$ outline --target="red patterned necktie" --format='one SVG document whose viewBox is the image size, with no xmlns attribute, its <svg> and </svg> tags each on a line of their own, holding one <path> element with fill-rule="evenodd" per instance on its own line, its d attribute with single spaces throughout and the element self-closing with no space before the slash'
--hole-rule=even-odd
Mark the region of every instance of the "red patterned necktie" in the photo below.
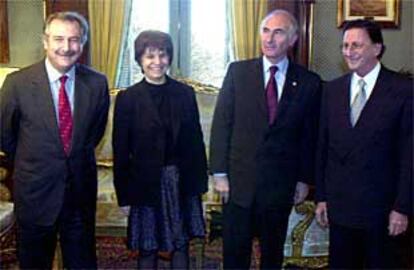
<svg viewBox="0 0 414 270">
<path fill-rule="evenodd" d="M 276 117 L 276 114 L 278 102 L 277 84 L 276 82 L 275 75 L 278 69 L 277 66 L 271 66 L 269 70 L 270 70 L 270 75 L 269 80 L 266 87 L 266 98 L 268 110 L 268 115 L 269 125 L 273 124 L 274 121 Z"/>
<path fill-rule="evenodd" d="M 60 136 L 65 152 L 68 156 L 71 143 L 72 130 L 73 124 L 72 115 L 69 100 L 66 91 L 65 84 L 68 78 L 66 74 L 59 79 L 60 81 L 59 98 L 58 102 L 59 122 L 59 130 Z"/>
</svg>

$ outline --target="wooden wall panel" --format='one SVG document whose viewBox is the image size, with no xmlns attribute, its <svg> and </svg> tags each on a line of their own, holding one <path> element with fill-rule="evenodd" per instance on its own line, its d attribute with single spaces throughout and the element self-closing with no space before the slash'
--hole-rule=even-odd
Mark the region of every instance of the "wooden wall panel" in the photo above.
<svg viewBox="0 0 414 270">
<path fill-rule="evenodd" d="M 9 63 L 9 47 L 8 30 L 8 26 L 7 5 L 7 0 L 0 0 L 0 63 Z"/>
<path fill-rule="evenodd" d="M 279 8 L 280 9 L 284 9 L 290 12 L 295 16 L 298 21 L 299 27 L 299 36 L 298 41 L 291 52 L 290 56 L 294 61 L 307 67 L 309 67 L 309 62 L 311 35 L 311 28 L 312 24 L 311 19 L 311 12 L 312 4 L 314 4 L 315 0 L 268 0 L 268 11 Z"/>
</svg>

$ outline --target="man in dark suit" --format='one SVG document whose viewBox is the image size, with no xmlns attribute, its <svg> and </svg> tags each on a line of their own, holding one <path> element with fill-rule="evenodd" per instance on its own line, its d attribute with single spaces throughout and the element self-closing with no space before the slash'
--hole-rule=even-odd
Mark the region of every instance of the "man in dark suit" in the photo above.
<svg viewBox="0 0 414 270">
<path fill-rule="evenodd" d="M 259 236 L 261 252 L 261 268 L 280 268 L 283 260 L 283 250 L 289 216 L 293 202 L 301 203 L 308 194 L 308 182 L 312 180 L 313 151 L 316 140 L 320 90 L 320 77 L 291 62 L 287 56 L 288 49 L 297 41 L 297 22 L 291 14 L 284 10 L 275 10 L 266 16 L 261 23 L 260 30 L 263 57 L 255 59 L 232 63 L 229 67 L 217 102 L 212 125 L 210 157 L 211 172 L 213 173 L 215 189 L 221 194 L 224 204 L 224 225 L 223 229 L 224 249 L 224 268 L 248 269 L 250 265 L 252 239 L 255 235 Z"/>
<path fill-rule="evenodd" d="M 14 197 L 18 228 L 18 257 L 21 269 L 51 269 L 58 234 L 62 251 L 64 268 L 96 268 L 96 261 L 94 233 L 97 189 L 97 175 L 94 149 L 101 137 L 105 128 L 109 101 L 107 81 L 104 76 L 85 66 L 75 64 L 81 54 L 88 35 L 88 24 L 82 16 L 73 12 L 63 12 L 50 15 L 45 24 L 43 41 L 47 59 L 9 75 L 6 79 L 1 93 L 0 108 L 0 148 L 14 166 Z"/>
<path fill-rule="evenodd" d="M 412 80 L 394 72 L 381 65 L 380 60 L 385 48 L 380 28 L 376 23 L 366 20 L 356 20 L 348 23 L 343 30 L 342 54 L 351 72 L 328 83 L 324 92 L 322 103 L 317 161 L 316 196 L 318 203 L 316 213 L 319 223 L 330 228 L 330 256 L 329 263 L 331 268 L 350 269 L 374 268 L 378 269 L 399 267 L 391 264 L 397 260 L 392 256 L 396 249 L 392 247 L 396 237 L 407 230 L 408 218 L 412 213 L 412 146 L 412 103 L 413 93 Z"/>
</svg>

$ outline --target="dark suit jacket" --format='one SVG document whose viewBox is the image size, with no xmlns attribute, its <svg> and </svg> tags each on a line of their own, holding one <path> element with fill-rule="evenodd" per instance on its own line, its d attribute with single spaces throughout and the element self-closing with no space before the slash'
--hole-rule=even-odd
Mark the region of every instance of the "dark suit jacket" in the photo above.
<svg viewBox="0 0 414 270">
<path fill-rule="evenodd" d="M 118 94 L 115 107 L 114 118 L 113 143 L 114 159 L 114 182 L 119 206 L 132 205 L 157 205 L 160 201 L 160 180 L 162 167 L 166 165 L 164 157 L 167 139 L 162 128 L 162 122 L 158 110 L 153 101 L 145 82 L 141 82 Z M 180 179 L 180 190 L 182 195 L 187 196 L 197 195 L 203 193 L 207 190 L 207 164 L 201 127 L 199 121 L 199 115 L 194 90 L 190 87 L 167 77 L 167 83 L 161 91 L 165 91 L 168 96 L 172 126 L 172 141 L 174 152 L 174 159 L 179 169 Z"/>
<path fill-rule="evenodd" d="M 388 215 L 392 209 L 405 214 L 409 214 L 412 208 L 412 194 L 413 190 L 412 181 L 412 104 L 413 92 L 412 81 L 382 66 L 379 75 L 372 93 L 365 106 L 355 127 L 351 126 L 349 118 L 350 112 L 350 89 L 351 73 L 327 83 L 324 93 L 321 115 L 320 137 L 318 146 L 317 183 L 316 200 L 327 202 L 329 217 L 334 223 L 356 227 L 363 227 L 388 221 Z"/>
<path fill-rule="evenodd" d="M 94 149 L 103 134 L 105 128 L 109 103 L 109 97 L 106 77 L 82 65 L 76 66 L 74 111 L 73 116 L 74 126 L 70 154 L 66 156 L 60 138 L 56 115 L 44 61 L 11 74 L 6 79 L 1 92 L 0 109 L 0 148 L 14 164 L 14 192 L 15 208 L 19 222 L 27 222 L 42 225 L 51 225 L 56 219 L 60 211 L 65 196 L 72 196 L 73 202 L 90 212 L 95 211 L 97 187 L 97 176 Z"/>
<path fill-rule="evenodd" d="M 249 207 L 257 197 L 261 203 L 269 205 L 292 203 L 295 185 L 297 181 L 307 181 L 311 180 L 312 154 L 309 150 L 313 148 L 314 133 L 314 112 L 318 110 L 318 104 L 320 88 L 320 80 L 318 76 L 295 64 L 290 61 L 282 97 L 279 102 L 275 124 L 269 128 L 265 95 L 265 87 L 263 81 L 263 64 L 261 58 L 233 63 L 230 65 L 217 101 L 212 127 L 210 147 L 210 163 L 212 173 L 223 172 L 228 173 L 230 183 L 231 201 L 243 207 Z"/>
</svg>

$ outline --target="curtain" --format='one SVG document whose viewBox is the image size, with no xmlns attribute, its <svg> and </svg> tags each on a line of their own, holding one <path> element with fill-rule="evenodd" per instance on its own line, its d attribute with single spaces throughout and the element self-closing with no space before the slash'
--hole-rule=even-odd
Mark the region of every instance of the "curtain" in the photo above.
<svg viewBox="0 0 414 270">
<path fill-rule="evenodd" d="M 234 46 L 235 59 L 239 60 L 252 58 L 260 56 L 261 51 L 260 46 L 261 42 L 260 41 L 259 29 L 260 23 L 266 14 L 267 10 L 267 0 L 230 0 L 232 39 Z"/>
<path fill-rule="evenodd" d="M 128 14 L 129 10 L 128 9 L 130 0 L 89 0 L 88 5 L 90 28 L 90 63 L 92 67 L 106 75 L 108 79 L 109 87 L 112 88 L 116 87 L 117 81 L 119 63 L 123 41 L 124 25 L 125 18 Z"/>
</svg>

